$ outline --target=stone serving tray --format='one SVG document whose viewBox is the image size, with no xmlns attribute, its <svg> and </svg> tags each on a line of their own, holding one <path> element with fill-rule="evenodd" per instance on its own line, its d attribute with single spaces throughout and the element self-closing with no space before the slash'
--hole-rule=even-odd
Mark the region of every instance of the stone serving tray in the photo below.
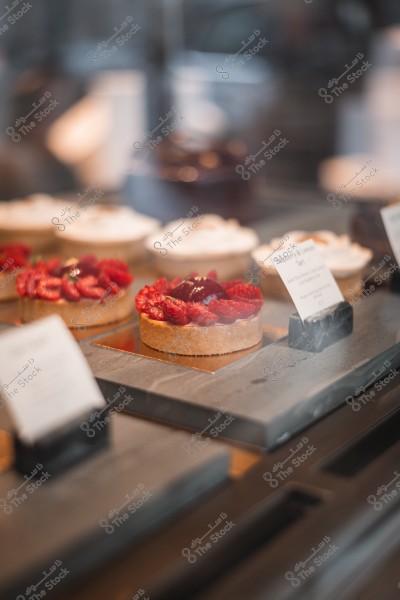
<svg viewBox="0 0 400 600">
<path fill-rule="evenodd" d="M 207 436 L 213 427 L 226 422 L 223 412 L 234 418 L 222 429 L 213 431 L 219 436 L 264 449 L 272 449 L 355 395 L 360 386 L 366 387 L 400 365 L 400 297 L 384 290 L 364 299 L 354 309 L 354 330 L 352 335 L 317 354 L 289 348 L 286 335 L 289 316 L 294 310 L 293 305 L 268 301 L 263 310 L 263 319 L 269 338 L 264 346 L 228 364 L 206 368 L 198 364 L 182 364 L 144 355 L 135 347 L 130 346 L 137 323 L 122 326 L 105 335 L 81 340 L 82 348 L 105 396 L 112 397 L 119 385 L 127 387 L 135 398 L 127 410 L 132 413 L 190 429 Z M 117 339 L 124 339 L 129 345 L 118 345 Z M 110 347 L 110 334 L 116 349 Z"/>
</svg>

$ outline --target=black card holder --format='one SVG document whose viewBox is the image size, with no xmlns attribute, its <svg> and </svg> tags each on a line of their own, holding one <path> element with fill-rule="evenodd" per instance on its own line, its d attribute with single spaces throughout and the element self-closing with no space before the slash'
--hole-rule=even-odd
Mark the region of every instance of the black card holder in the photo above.
<svg viewBox="0 0 400 600">
<path fill-rule="evenodd" d="M 290 315 L 289 320 L 289 327 L 288 342 L 290 347 L 313 352 L 320 352 L 325 348 L 350 335 L 353 330 L 353 306 L 347 302 L 341 302 L 302 321 L 298 313 Z"/>
<path fill-rule="evenodd" d="M 91 456 L 108 445 L 109 439 L 109 419 L 106 415 L 106 409 L 99 418 L 98 413 L 87 414 L 43 437 L 30 445 L 14 434 L 15 468 L 21 474 L 35 477 L 39 477 L 43 471 L 47 471 L 53 476 L 60 474 L 73 465 Z M 90 422 L 90 429 L 87 428 Z M 95 424 L 100 425 L 94 428 Z"/>
</svg>

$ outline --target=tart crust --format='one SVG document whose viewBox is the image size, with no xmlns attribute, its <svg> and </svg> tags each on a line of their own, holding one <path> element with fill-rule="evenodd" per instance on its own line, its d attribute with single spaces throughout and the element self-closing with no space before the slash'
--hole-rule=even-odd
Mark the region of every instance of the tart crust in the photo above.
<svg viewBox="0 0 400 600">
<path fill-rule="evenodd" d="M 34 321 L 52 314 L 59 314 L 69 328 L 82 330 L 91 327 L 105 325 L 123 320 L 129 316 L 132 311 L 134 297 L 132 286 L 127 287 L 114 295 L 109 295 L 101 302 L 94 299 L 82 299 L 77 302 L 70 302 L 64 299 L 53 301 L 31 298 L 25 296 L 20 298 L 20 311 L 21 319 L 23 323 Z"/>
<path fill-rule="evenodd" d="M 15 276 L 10 277 L 10 274 L 0 274 L 0 301 L 7 301 L 16 299 L 18 296 L 16 285 Z"/>
<path fill-rule="evenodd" d="M 226 354 L 246 349 L 256 345 L 262 340 L 262 320 L 260 312 L 251 318 L 242 319 L 230 324 L 216 324 L 209 326 L 187 325 L 181 326 L 151 319 L 145 313 L 140 313 L 139 318 L 140 335 L 143 342 L 152 348 L 168 353 L 193 356 L 206 356 Z"/>
</svg>

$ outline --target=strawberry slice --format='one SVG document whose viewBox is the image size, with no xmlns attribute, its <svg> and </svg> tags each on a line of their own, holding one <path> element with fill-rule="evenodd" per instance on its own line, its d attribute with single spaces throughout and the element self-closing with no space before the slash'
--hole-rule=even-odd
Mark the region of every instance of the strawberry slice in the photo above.
<svg viewBox="0 0 400 600">
<path fill-rule="evenodd" d="M 98 278 L 93 275 L 88 275 L 88 276 L 78 279 L 75 284 L 78 291 L 82 297 L 86 298 L 99 299 L 104 298 L 107 294 L 103 288 L 99 286 Z"/>
<path fill-rule="evenodd" d="M 61 289 L 62 295 L 66 300 L 73 301 L 80 301 L 80 294 L 75 285 L 74 281 L 70 279 L 66 278 L 62 278 L 61 283 Z"/>
<path fill-rule="evenodd" d="M 61 278 L 46 276 L 41 278 L 37 284 L 36 293 L 37 297 L 45 300 L 54 301 L 61 299 Z"/>
</svg>

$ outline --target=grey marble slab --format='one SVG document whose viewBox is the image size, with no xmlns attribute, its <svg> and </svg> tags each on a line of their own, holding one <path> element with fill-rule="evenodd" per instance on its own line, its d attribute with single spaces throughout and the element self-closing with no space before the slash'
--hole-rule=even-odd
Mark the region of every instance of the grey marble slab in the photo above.
<svg viewBox="0 0 400 600">
<path fill-rule="evenodd" d="M 166 522 L 176 514 L 228 479 L 230 452 L 223 444 L 211 444 L 195 457 L 189 458 L 182 448 L 189 434 L 169 429 L 160 425 L 118 414 L 111 417 L 111 438 L 109 447 L 58 477 L 51 477 L 36 490 L 30 491 L 22 476 L 11 470 L 0 475 L 0 496 L 12 509 L 11 513 L 0 502 L 0 535 L 2 551 L 0 565 L 0 597 L 5 600 L 24 593 L 25 588 L 38 582 L 57 559 L 72 573 L 68 577 L 74 578 Z M 12 428 L 4 408 L 0 412 L 0 429 Z M 20 488 L 13 502 L 7 498 L 8 491 Z M 110 511 L 116 511 L 114 516 L 110 517 Z"/>
<path fill-rule="evenodd" d="M 400 364 L 400 298 L 386 291 L 380 291 L 361 301 L 354 309 L 354 333 L 318 354 L 288 348 L 287 337 L 263 348 L 251 355 L 212 374 L 198 371 L 168 363 L 95 346 L 86 341 L 82 347 L 94 373 L 98 379 L 105 395 L 111 395 L 119 384 L 129 386 L 136 400 L 128 410 L 158 420 L 202 431 L 222 406 L 235 418 L 221 436 L 244 443 L 265 448 L 273 448 L 344 402 L 348 396 L 353 396 L 357 387 L 371 382 L 379 370 L 381 374 Z M 282 325 L 292 310 L 290 304 L 283 304 L 279 312 L 275 302 L 271 304 L 271 313 L 267 303 L 264 313 L 264 322 Z"/>
</svg>

